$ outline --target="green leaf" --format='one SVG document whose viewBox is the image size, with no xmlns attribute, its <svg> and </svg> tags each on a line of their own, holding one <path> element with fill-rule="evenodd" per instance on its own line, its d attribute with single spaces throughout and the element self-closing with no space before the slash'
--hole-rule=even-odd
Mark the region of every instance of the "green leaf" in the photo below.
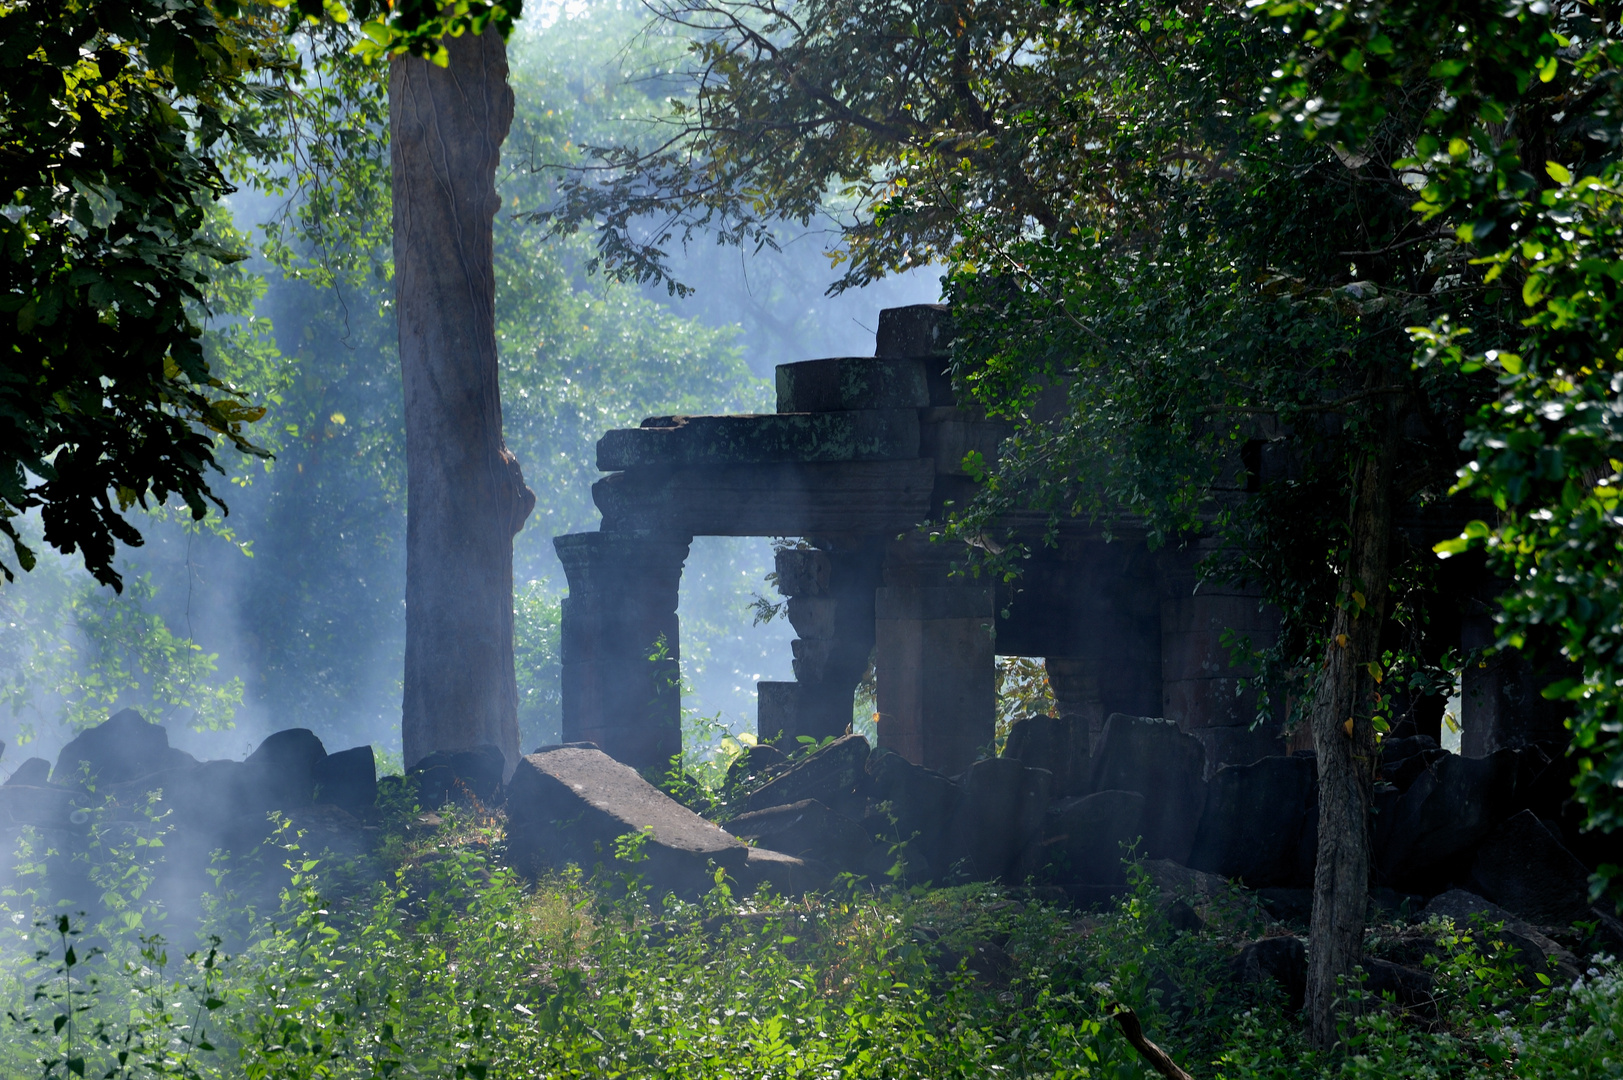
<svg viewBox="0 0 1623 1080">
<path fill-rule="evenodd" d="M 1546 161 L 1546 170 L 1550 177 L 1560 184 L 1569 185 L 1572 181 L 1572 175 L 1566 167 L 1555 161 Z"/>
<path fill-rule="evenodd" d="M 1581 692 L 1582 680 L 1578 678 L 1565 678 L 1554 682 L 1540 690 L 1541 697 L 1547 700 L 1561 700 L 1566 698 L 1570 692 L 1577 690 Z"/>
</svg>

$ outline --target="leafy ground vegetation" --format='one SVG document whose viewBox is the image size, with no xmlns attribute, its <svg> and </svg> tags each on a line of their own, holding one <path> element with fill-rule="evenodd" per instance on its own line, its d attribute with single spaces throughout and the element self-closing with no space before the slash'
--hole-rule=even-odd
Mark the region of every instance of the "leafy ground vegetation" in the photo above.
<svg viewBox="0 0 1623 1080">
<path fill-rule="evenodd" d="M 723 883 L 696 904 L 651 896 L 633 875 L 567 874 L 530 885 L 504 867 L 501 815 L 456 809 L 429 816 L 402 802 L 384 820 L 378 852 L 365 867 L 307 857 L 293 836 L 273 853 L 283 886 L 273 900 L 245 869 L 217 877 L 215 902 L 193 949 L 165 941 L 165 915 L 141 895 L 154 840 L 101 846 L 88 871 L 102 892 L 95 916 L 50 908 L 27 867 L 4 897 L 0 1069 L 6 1077 L 585 1077 L 914 1077 L 977 1076 L 1128 1077 L 1154 1075 L 1112 1020 L 1120 1008 L 1134 1009 L 1149 1036 L 1195 1077 L 1602 1077 L 1623 1073 L 1623 996 L 1618 969 L 1606 961 L 1565 986 L 1521 974 L 1491 925 L 1429 927 L 1426 966 L 1436 979 L 1431 1000 L 1407 1009 L 1371 1000 L 1332 1056 L 1309 1050 L 1299 1018 L 1275 984 L 1238 982 L 1231 961 L 1240 945 L 1277 929 L 1242 892 L 1191 910 L 1134 870 L 1132 891 L 1111 910 L 1082 914 L 997 885 L 874 890 L 854 881 L 837 894 L 799 899 L 737 895 Z M 1394 923 L 1369 930 L 1371 955 L 1415 946 L 1415 928 Z"/>
</svg>

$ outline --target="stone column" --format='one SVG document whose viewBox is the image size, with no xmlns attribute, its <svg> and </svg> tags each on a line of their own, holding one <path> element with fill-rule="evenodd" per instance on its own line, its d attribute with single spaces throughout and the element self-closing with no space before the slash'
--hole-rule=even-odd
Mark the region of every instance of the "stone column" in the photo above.
<svg viewBox="0 0 1623 1080">
<path fill-rule="evenodd" d="M 1209 770 L 1223 764 L 1249 764 L 1263 757 L 1285 752 L 1281 726 L 1274 721 L 1255 728 L 1256 692 L 1240 689 L 1240 682 L 1252 674 L 1249 668 L 1232 666 L 1225 636 L 1248 637 L 1257 649 L 1272 646 L 1278 635 L 1278 613 L 1262 605 L 1258 594 L 1250 589 L 1199 578 L 1198 562 L 1209 553 L 1208 541 L 1198 541 L 1181 550 L 1167 552 L 1164 562 L 1164 588 L 1161 607 L 1162 715 L 1204 743 Z"/>
<path fill-rule="evenodd" d="M 816 548 L 778 551 L 775 562 L 778 591 L 788 597 L 788 616 L 799 637 L 793 641 L 795 683 L 758 683 L 758 735 L 765 740 L 781 735 L 790 744 L 803 735 L 818 739 L 845 734 L 852 721 L 854 692 L 865 670 L 875 642 L 874 602 L 882 571 L 883 544 L 873 539 L 839 541 L 819 540 Z"/>
<path fill-rule="evenodd" d="M 690 539 L 607 533 L 582 533 L 555 537 L 554 545 L 569 582 L 569 593 L 562 602 L 561 651 L 562 673 L 562 736 L 565 742 L 590 741 L 615 758 L 638 769 L 665 768 L 681 748 L 678 586 Z"/>
<path fill-rule="evenodd" d="M 1466 664 L 1462 674 L 1461 697 L 1461 756 L 1483 758 L 1502 748 L 1517 748 L 1542 741 L 1563 742 L 1569 737 L 1563 725 L 1571 706 L 1565 701 L 1552 702 L 1543 698 L 1540 690 L 1554 680 L 1553 676 L 1540 677 L 1519 650 L 1488 653 L 1482 660 Z M 1495 643 L 1492 615 L 1480 610 L 1467 615 L 1461 632 L 1461 646 L 1468 651 L 1487 647 Z"/>
<path fill-rule="evenodd" d="M 1107 715 L 1101 699 L 1098 660 L 1094 657 L 1044 657 L 1044 664 L 1059 716 L 1087 734 L 1080 744 L 1090 754 L 1100 735 Z"/>
<path fill-rule="evenodd" d="M 935 546 L 915 538 L 892 545 L 885 569 L 886 586 L 876 591 L 876 685 L 878 701 L 878 743 L 915 762 L 951 776 L 974 762 L 978 752 L 992 743 L 995 733 L 995 615 L 993 586 L 970 579 L 949 578 L 943 553 L 919 550 Z"/>
</svg>

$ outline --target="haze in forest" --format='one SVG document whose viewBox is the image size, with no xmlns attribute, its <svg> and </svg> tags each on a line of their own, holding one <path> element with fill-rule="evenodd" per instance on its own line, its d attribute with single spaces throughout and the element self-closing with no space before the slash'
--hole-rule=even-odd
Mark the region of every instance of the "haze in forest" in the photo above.
<svg viewBox="0 0 1623 1080">
<path fill-rule="evenodd" d="M 71 733 L 128 706 L 167 726 L 175 744 L 203 756 L 241 757 L 271 730 L 309 726 L 332 748 L 371 742 L 398 767 L 403 637 L 405 494 L 400 382 L 388 280 L 376 273 L 364 288 L 284 274 L 257 256 L 228 282 L 242 314 L 215 319 L 212 345 L 257 379 L 270 413 L 256 428 L 277 455 L 268 465 L 233 457 L 222 489 L 231 514 L 196 526 L 182 513 L 161 509 L 142 523 L 146 545 L 119 551 L 128 584 L 122 597 L 94 583 L 75 559 L 44 554 L 37 569 L 0 591 L 0 736 L 8 745 L 0 776 L 29 756 L 51 757 Z M 498 180 L 505 208 L 496 220 L 497 311 L 506 439 L 539 503 L 515 543 L 514 569 L 521 738 L 525 749 L 558 738 L 557 600 L 567 589 L 552 549 L 552 536 L 596 527 L 594 443 L 603 431 L 659 414 L 771 411 L 774 365 L 821 356 L 872 355 L 879 308 L 938 299 L 939 276 L 928 268 L 830 298 L 829 231 L 812 226 L 780 236 L 781 251 L 720 247 L 708 236 L 676 255 L 678 274 L 698 288 L 688 299 L 591 275 L 585 238 L 547 239 L 542 226 L 514 220 L 548 201 L 548 178 L 533 166 L 563 159 L 578 145 L 646 122 L 673 87 L 659 75 L 682 62 L 683 41 L 648 25 L 639 6 L 607 2 L 544 8 L 523 22 L 509 49 L 517 111 Z M 756 680 L 791 678 L 788 620 L 752 623 L 752 597 L 769 595 L 770 543 L 714 537 L 694 540 L 681 590 L 683 670 L 691 716 L 752 731 Z M 287 209 L 286 202 L 245 190 L 228 201 L 241 240 L 257 249 L 261 225 Z M 370 256 L 388 259 L 388 236 Z"/>
</svg>

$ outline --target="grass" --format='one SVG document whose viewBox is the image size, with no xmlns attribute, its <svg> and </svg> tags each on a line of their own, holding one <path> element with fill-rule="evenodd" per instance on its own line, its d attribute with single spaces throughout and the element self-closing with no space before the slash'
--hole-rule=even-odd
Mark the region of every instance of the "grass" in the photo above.
<svg viewBox="0 0 1623 1080">
<path fill-rule="evenodd" d="M 367 868 L 327 866 L 287 841 L 285 887 L 270 910 L 233 900 L 227 874 L 198 946 L 183 955 L 156 935 L 163 917 L 139 892 L 158 847 L 106 849 L 115 899 L 91 919 L 51 910 L 37 890 L 13 889 L 4 899 L 0 1071 L 5 1077 L 192 1078 L 748 1078 L 1141 1077 L 1152 1075 L 1110 1020 L 1118 1003 L 1136 1009 L 1149 1035 L 1196 1077 L 1615 1077 L 1623 1074 L 1623 1001 L 1616 967 L 1599 965 L 1570 987 L 1519 978 L 1488 927 L 1435 928 L 1436 1005 L 1421 1015 L 1372 1000 L 1346 1032 L 1346 1052 L 1316 1057 L 1273 986 L 1238 986 L 1228 972 L 1233 950 L 1266 929 L 1256 908 L 1239 902 L 1209 909 L 1206 929 L 1180 932 L 1145 874 L 1114 911 L 1080 915 L 995 886 L 868 890 L 794 900 L 718 890 L 697 904 L 655 899 L 637 887 L 616 900 L 572 872 L 529 886 L 501 866 L 501 818 L 460 810 L 429 830 L 407 811 L 394 816 L 384 860 Z"/>
</svg>

